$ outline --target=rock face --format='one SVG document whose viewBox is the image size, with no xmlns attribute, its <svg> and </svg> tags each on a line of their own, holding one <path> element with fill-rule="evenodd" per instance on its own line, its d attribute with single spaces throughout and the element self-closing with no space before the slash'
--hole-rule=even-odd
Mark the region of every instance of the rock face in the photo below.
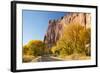
<svg viewBox="0 0 100 73">
<path fill-rule="evenodd" d="M 54 45 L 55 45 L 60 36 L 60 35 L 62 31 L 63 25 L 62 25 L 60 20 L 55 21 L 57 20 L 50 20 L 49 23 L 47 31 L 46 35 L 45 33 L 44 41 L 47 45 L 49 49 L 50 48 Z"/>
<path fill-rule="evenodd" d="M 67 26 L 67 24 L 74 23 L 78 23 L 87 28 L 89 28 L 91 23 L 90 24 L 91 20 L 90 22 L 91 18 L 91 15 L 88 13 L 67 13 L 67 14 L 59 19 L 55 20 L 49 20 L 48 27 L 47 31 L 44 37 L 44 41 L 46 45 L 47 43 L 47 48 L 51 48 L 52 46 L 56 44 L 56 43 L 59 39 L 62 35 L 63 37 L 62 33 L 64 26 Z"/>
</svg>

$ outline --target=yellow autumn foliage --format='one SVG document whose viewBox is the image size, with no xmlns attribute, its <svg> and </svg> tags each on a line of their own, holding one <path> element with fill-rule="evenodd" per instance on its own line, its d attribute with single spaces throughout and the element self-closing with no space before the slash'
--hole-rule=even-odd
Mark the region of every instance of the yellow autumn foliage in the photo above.
<svg viewBox="0 0 100 73">
<path fill-rule="evenodd" d="M 91 54 L 91 46 L 90 48 L 91 44 L 90 46 L 91 42 L 91 32 L 90 28 L 85 28 L 87 27 L 80 25 L 82 24 L 74 23 L 70 23 L 72 24 L 67 24 L 67 26 L 65 26 L 61 37 L 60 38 L 57 42 L 55 46 L 52 47 L 52 51 L 54 55 L 55 54 L 57 56 L 62 56 L 62 57 L 74 54 L 81 54 L 85 56 L 90 56 Z M 85 46 L 88 45 L 87 47 Z"/>
</svg>

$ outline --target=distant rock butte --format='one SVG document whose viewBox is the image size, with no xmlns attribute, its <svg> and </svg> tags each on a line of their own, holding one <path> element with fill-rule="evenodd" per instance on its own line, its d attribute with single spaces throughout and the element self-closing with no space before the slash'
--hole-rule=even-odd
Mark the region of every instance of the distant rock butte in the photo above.
<svg viewBox="0 0 100 73">
<path fill-rule="evenodd" d="M 51 48 L 52 46 L 56 44 L 56 43 L 62 35 L 62 33 L 64 26 L 67 26 L 67 24 L 74 23 L 78 23 L 87 28 L 89 28 L 91 23 L 91 14 L 89 13 L 78 13 L 74 12 L 76 13 L 65 13 L 67 14 L 59 19 L 55 20 L 49 20 L 48 25 L 47 31 L 44 37 L 44 41 L 46 45 L 47 43 L 47 48 Z"/>
</svg>

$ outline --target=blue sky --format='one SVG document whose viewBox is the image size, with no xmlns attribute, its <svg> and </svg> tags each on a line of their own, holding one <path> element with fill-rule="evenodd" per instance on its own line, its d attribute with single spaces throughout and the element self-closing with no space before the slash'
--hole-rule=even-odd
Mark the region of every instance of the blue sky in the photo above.
<svg viewBox="0 0 100 73">
<path fill-rule="evenodd" d="M 48 27 L 48 24 L 49 20 L 58 19 L 65 15 L 66 13 L 65 12 L 61 12 L 47 11 L 43 11 L 29 10 L 23 10 L 23 15 L 22 13 L 23 17 L 22 15 L 23 23 L 23 45 L 26 44 L 31 40 L 43 40 L 44 38 L 44 36 Z"/>
</svg>

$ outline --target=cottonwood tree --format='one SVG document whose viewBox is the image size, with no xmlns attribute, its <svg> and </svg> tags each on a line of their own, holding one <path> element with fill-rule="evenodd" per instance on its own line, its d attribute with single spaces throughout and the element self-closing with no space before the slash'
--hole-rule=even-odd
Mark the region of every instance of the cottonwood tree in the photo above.
<svg viewBox="0 0 100 73">
<path fill-rule="evenodd" d="M 67 26 L 65 26 L 62 34 L 64 36 L 60 37 L 61 38 L 57 41 L 56 45 L 52 48 L 53 53 L 56 54 L 54 53 L 59 52 L 59 56 L 60 55 L 64 56 L 74 54 L 76 53 L 77 54 L 90 55 L 90 47 L 87 48 L 86 45 L 90 45 L 90 41 L 91 43 L 90 38 L 91 40 L 90 28 L 88 28 L 88 29 L 81 25 L 82 24 L 74 23 L 70 23 L 72 24 L 67 24 Z"/>
</svg>

